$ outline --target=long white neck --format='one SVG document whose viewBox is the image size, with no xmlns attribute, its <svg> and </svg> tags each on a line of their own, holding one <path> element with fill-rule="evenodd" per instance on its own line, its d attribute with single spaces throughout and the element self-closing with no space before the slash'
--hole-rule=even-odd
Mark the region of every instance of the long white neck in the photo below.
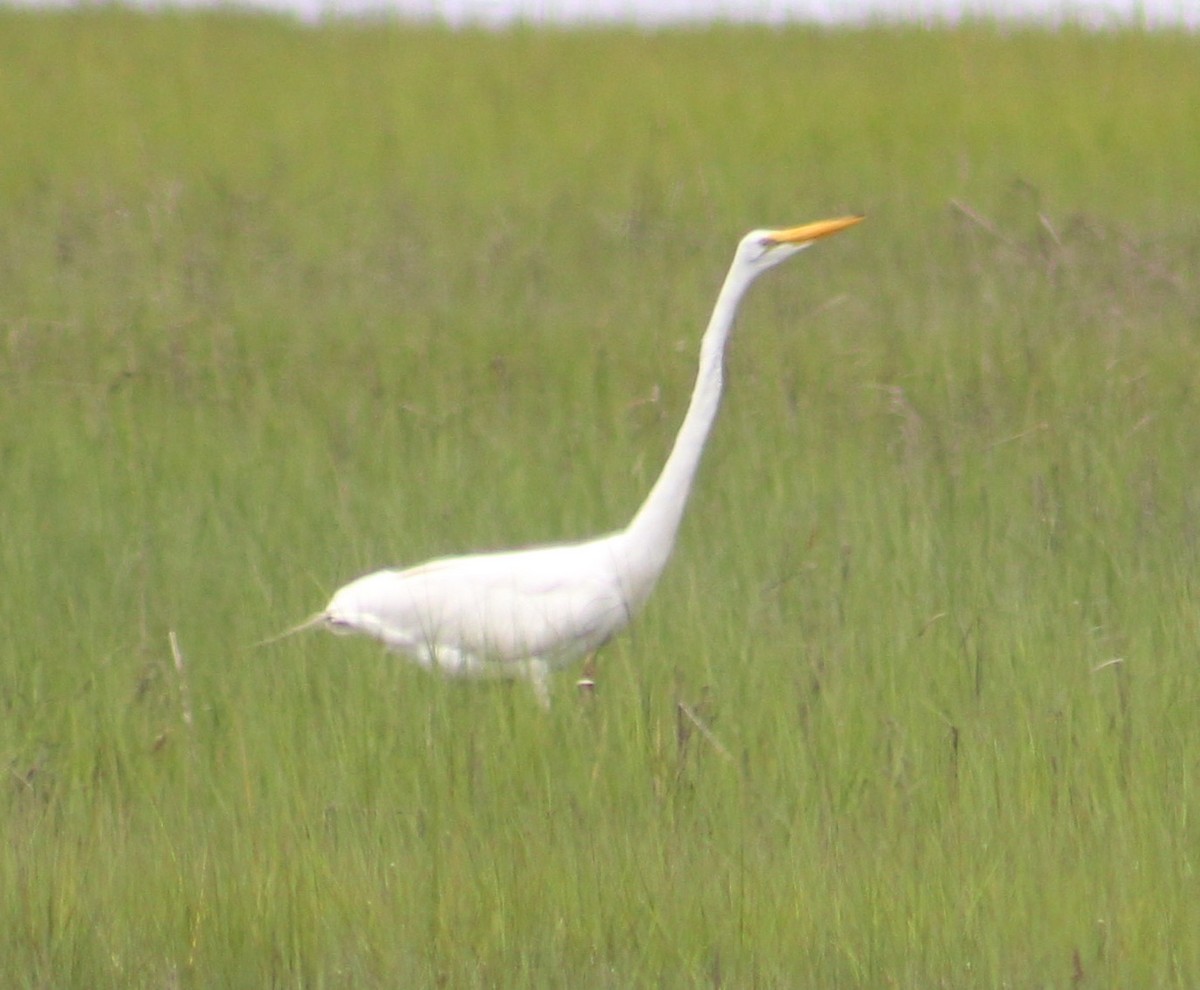
<svg viewBox="0 0 1200 990">
<path fill-rule="evenodd" d="M 731 268 L 719 293 L 710 321 L 701 341 L 698 373 L 689 406 L 671 452 L 660 475 L 645 501 L 629 525 L 617 538 L 624 544 L 626 569 L 631 593 L 637 598 L 647 595 L 669 558 L 708 436 L 718 411 L 723 385 L 723 355 L 740 301 L 755 274 L 736 262 Z"/>
</svg>

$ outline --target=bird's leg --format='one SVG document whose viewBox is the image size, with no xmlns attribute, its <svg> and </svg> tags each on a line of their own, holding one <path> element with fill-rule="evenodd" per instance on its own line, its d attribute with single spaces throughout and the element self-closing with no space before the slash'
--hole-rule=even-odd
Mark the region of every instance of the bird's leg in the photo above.
<svg viewBox="0 0 1200 990">
<path fill-rule="evenodd" d="M 581 677 L 577 681 L 576 686 L 582 696 L 594 696 L 596 685 L 595 679 L 596 661 L 596 651 L 587 654 L 581 670 Z"/>
<path fill-rule="evenodd" d="M 536 657 L 526 661 L 526 673 L 533 687 L 535 696 L 539 704 L 544 710 L 549 711 L 550 707 L 549 674 L 549 668 L 545 661 Z"/>
</svg>

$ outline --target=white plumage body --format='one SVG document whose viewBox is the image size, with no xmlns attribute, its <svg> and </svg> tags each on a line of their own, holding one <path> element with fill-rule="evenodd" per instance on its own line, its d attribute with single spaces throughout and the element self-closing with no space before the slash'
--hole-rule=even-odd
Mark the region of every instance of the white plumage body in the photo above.
<svg viewBox="0 0 1200 990">
<path fill-rule="evenodd" d="M 434 560 L 406 570 L 384 570 L 364 576 L 337 591 L 323 614 L 331 629 L 366 633 L 425 667 L 452 676 L 494 676 L 521 672 L 520 663 L 538 657 L 550 668 L 560 667 L 598 649 L 630 620 L 651 589 L 631 577 L 622 565 L 623 544 L 619 534 L 588 542 Z"/>
</svg>

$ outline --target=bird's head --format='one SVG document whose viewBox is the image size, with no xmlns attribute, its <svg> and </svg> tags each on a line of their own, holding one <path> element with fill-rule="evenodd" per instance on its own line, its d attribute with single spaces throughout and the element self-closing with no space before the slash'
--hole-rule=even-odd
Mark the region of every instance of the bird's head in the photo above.
<svg viewBox="0 0 1200 990">
<path fill-rule="evenodd" d="M 828 220 L 824 220 L 782 230 L 755 230 L 746 235 L 740 242 L 737 252 L 737 260 L 754 276 L 776 265 L 822 238 L 846 229 L 864 220 L 862 214 Z"/>
</svg>

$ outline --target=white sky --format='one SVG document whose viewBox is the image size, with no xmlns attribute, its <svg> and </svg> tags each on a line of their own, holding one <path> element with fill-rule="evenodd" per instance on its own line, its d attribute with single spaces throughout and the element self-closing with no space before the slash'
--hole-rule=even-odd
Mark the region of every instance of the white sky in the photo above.
<svg viewBox="0 0 1200 990">
<path fill-rule="evenodd" d="M 501 23 L 517 18 L 563 22 L 623 20 L 651 23 L 709 20 L 715 17 L 766 22 L 797 20 L 829 23 L 864 20 L 875 16 L 893 19 L 954 18 L 970 12 L 1004 17 L 1057 20 L 1067 18 L 1101 26 L 1117 23 L 1174 24 L 1200 28 L 1200 0 L 263 0 L 307 11 L 348 12 L 358 9 L 384 10 L 420 17 L 436 17 L 455 23 Z"/>
<path fill-rule="evenodd" d="M 1100 27 L 1134 23 L 1152 26 L 1175 25 L 1200 30 L 1200 0 L 124 0 L 134 6 L 219 4 L 291 11 L 309 21 L 325 15 L 388 14 L 410 18 L 437 18 L 454 24 L 475 23 L 495 26 L 517 19 L 571 23 L 594 21 L 631 21 L 648 24 L 710 20 L 716 18 L 776 23 L 792 20 L 824 23 L 853 22 L 871 18 L 902 19 L 952 19 L 967 14 L 1054 21 L 1069 19 Z M 24 5 L 66 5 L 79 0 L 15 0 Z"/>
</svg>

